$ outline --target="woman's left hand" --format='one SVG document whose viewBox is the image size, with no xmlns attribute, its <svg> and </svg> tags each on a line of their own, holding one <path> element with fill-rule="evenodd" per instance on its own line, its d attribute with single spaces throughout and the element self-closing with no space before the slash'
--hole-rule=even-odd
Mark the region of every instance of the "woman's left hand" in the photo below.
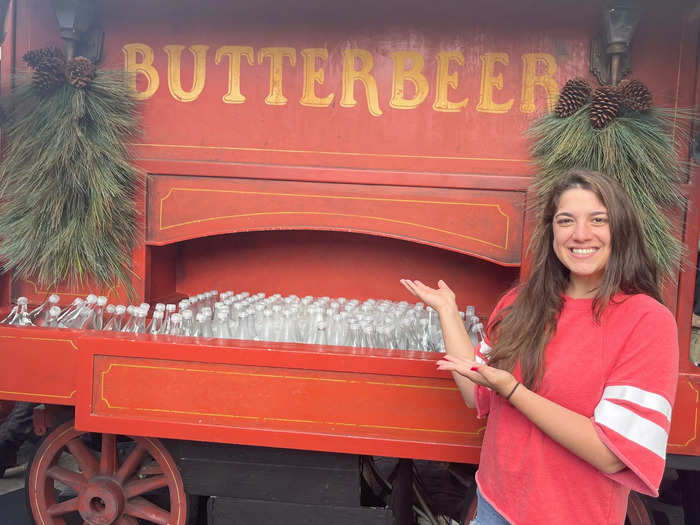
<svg viewBox="0 0 700 525">
<path fill-rule="evenodd" d="M 460 356 L 446 355 L 436 363 L 438 370 L 443 370 L 455 372 L 465 377 L 475 383 L 492 389 L 503 396 L 507 396 L 517 382 L 511 372 L 491 367 L 485 364 L 479 364 L 472 360 Z"/>
</svg>

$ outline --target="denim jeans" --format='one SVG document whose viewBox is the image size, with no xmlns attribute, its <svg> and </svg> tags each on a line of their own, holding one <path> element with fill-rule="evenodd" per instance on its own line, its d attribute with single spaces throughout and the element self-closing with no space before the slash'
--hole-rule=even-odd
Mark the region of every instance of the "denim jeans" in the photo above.
<svg viewBox="0 0 700 525">
<path fill-rule="evenodd" d="M 477 514 L 474 520 L 470 521 L 470 525 L 509 525 L 509 522 L 502 517 L 483 497 L 477 488 Z"/>
</svg>

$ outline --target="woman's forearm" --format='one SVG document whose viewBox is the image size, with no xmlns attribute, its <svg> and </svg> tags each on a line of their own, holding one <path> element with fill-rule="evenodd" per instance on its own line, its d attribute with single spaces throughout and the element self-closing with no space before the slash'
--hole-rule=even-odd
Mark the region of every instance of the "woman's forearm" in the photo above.
<svg viewBox="0 0 700 525">
<path fill-rule="evenodd" d="M 574 454 L 590 464 L 602 472 L 610 474 L 621 470 L 626 466 L 608 448 L 602 441 L 595 429 L 592 421 L 587 417 L 568 409 L 529 390 L 520 384 L 510 399 L 511 404 L 548 436 Z M 511 390 L 500 394 L 507 395 Z"/>
<path fill-rule="evenodd" d="M 456 305 L 454 305 L 439 312 L 440 322 L 447 355 L 463 357 L 474 360 L 475 354 L 475 350 L 468 335 Z M 474 395 L 475 385 L 471 380 L 456 372 L 452 372 L 454 380 L 466 404 L 471 408 L 475 407 Z"/>
</svg>

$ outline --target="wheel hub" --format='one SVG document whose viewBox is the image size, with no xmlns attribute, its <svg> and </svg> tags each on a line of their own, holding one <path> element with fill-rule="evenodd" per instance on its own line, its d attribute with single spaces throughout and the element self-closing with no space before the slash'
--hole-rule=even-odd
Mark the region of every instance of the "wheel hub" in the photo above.
<svg viewBox="0 0 700 525">
<path fill-rule="evenodd" d="M 89 481 L 87 487 L 80 493 L 79 500 L 78 510 L 83 519 L 91 525 L 111 525 L 120 517 L 124 509 L 125 499 L 122 489 L 119 483 L 110 477 L 102 477 L 98 476 L 93 478 Z"/>
</svg>

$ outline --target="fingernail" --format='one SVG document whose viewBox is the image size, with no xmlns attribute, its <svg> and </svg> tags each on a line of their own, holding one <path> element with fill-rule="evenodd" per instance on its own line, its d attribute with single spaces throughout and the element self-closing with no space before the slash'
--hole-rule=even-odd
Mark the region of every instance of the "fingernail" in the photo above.
<svg viewBox="0 0 700 525">
<path fill-rule="evenodd" d="M 474 366 L 469 369 L 473 371 L 477 371 L 479 370 L 477 366 Z"/>
</svg>

